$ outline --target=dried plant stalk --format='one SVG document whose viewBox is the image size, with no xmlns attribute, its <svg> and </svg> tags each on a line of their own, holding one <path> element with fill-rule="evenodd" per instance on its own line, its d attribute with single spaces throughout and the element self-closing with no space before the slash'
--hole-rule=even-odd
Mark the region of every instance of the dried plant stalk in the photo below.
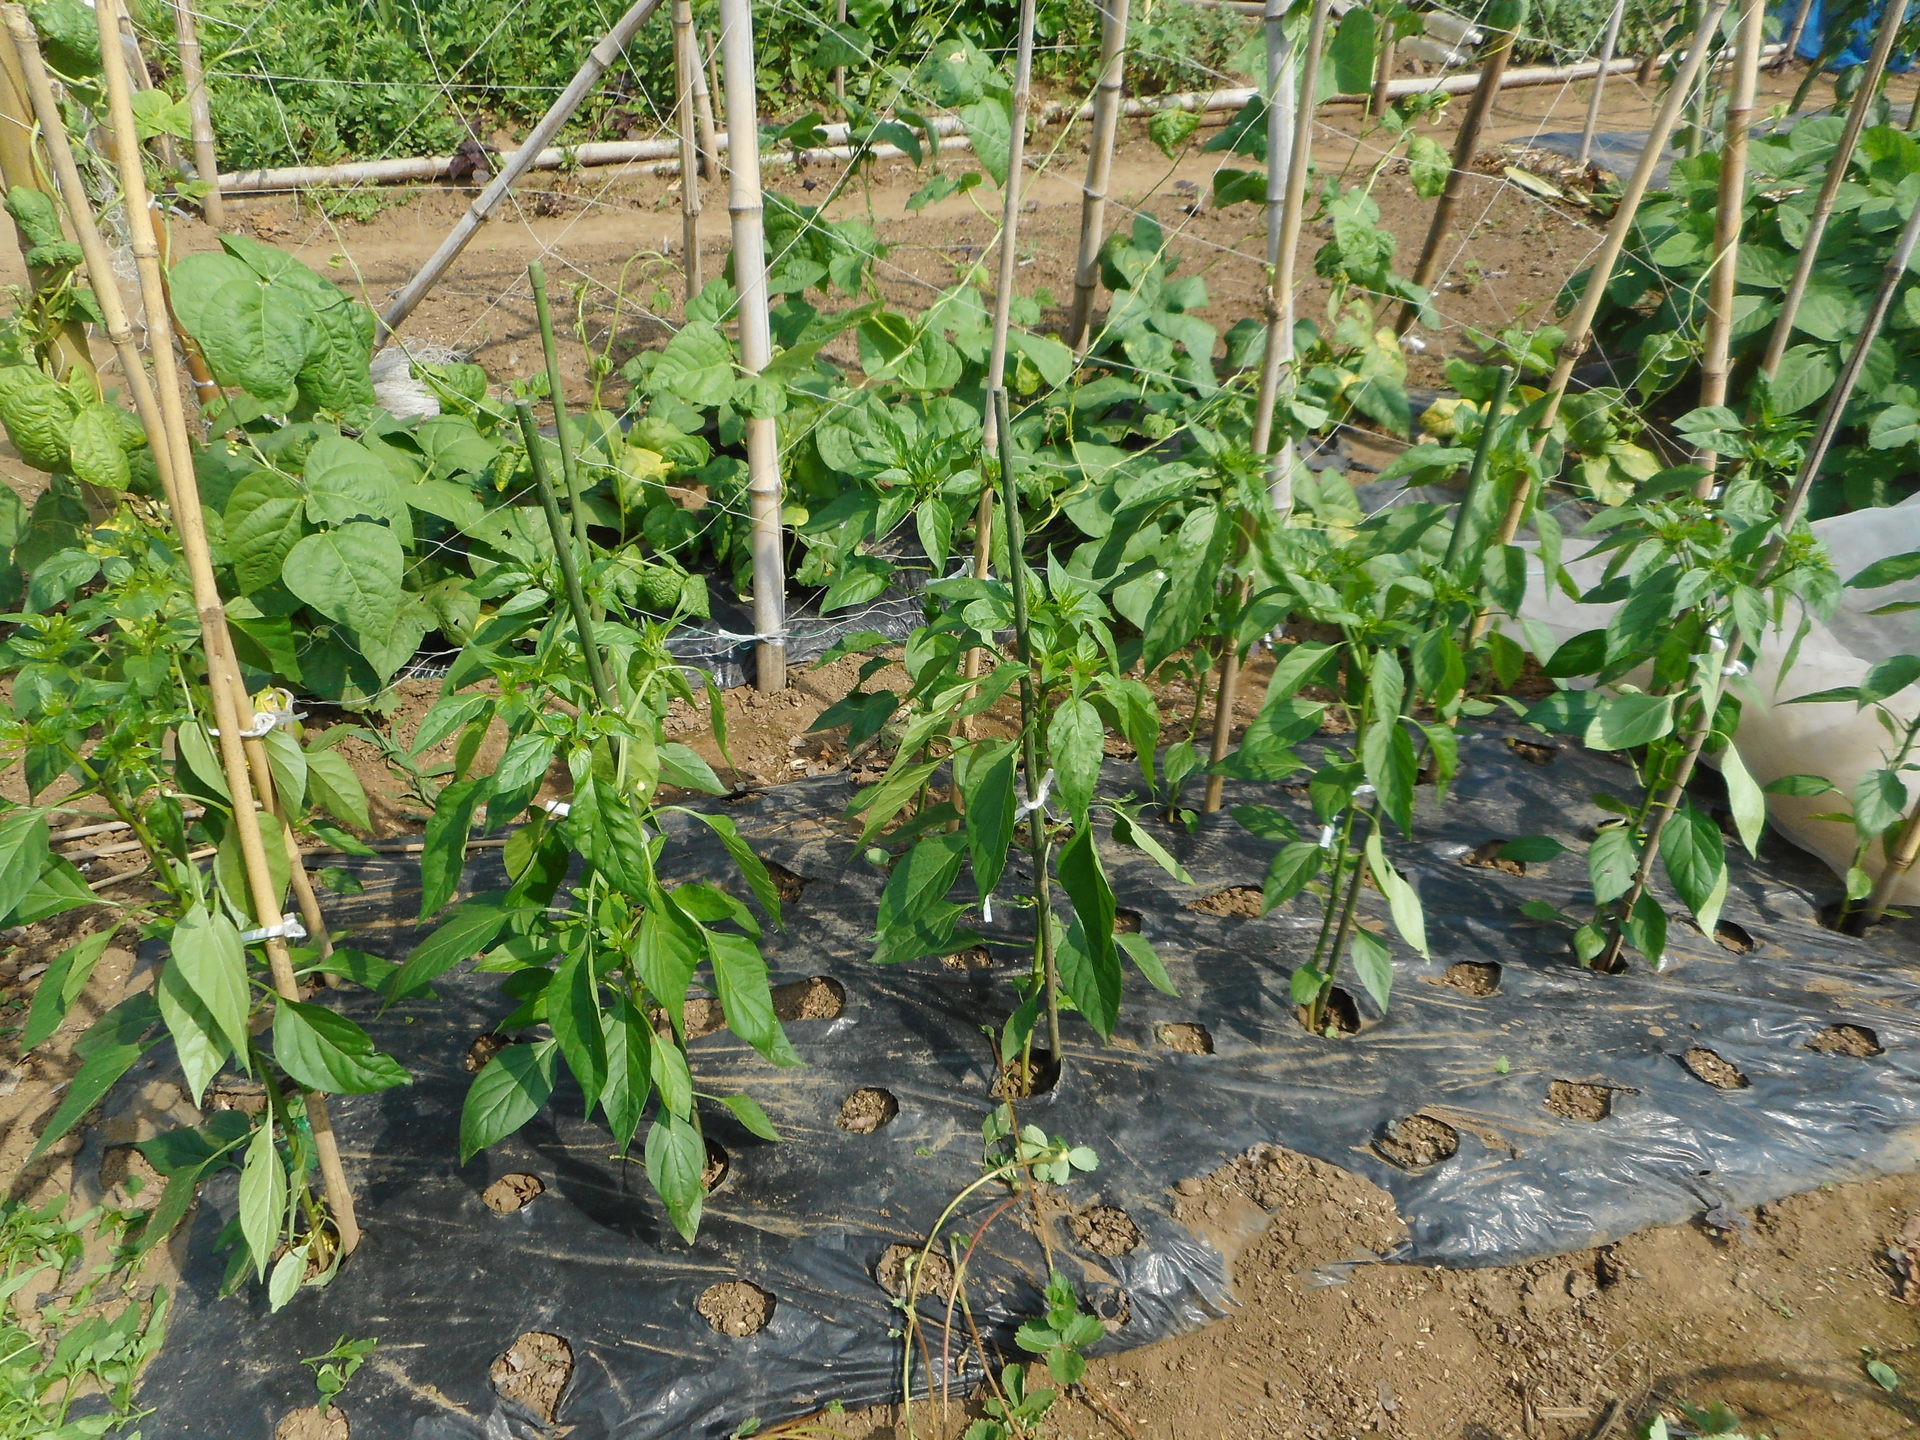
<svg viewBox="0 0 1920 1440">
<path fill-rule="evenodd" d="M 196 16 L 192 8 L 193 0 L 172 0 L 173 19 L 181 80 L 189 110 L 189 125 L 196 177 L 207 189 L 201 201 L 202 217 L 216 230 L 224 227 L 224 204 L 220 189 L 215 134 L 212 124 Z"/>
<path fill-rule="evenodd" d="M 1087 175 L 1084 183 L 1073 302 L 1064 339 L 1079 354 L 1084 354 L 1091 340 L 1093 307 L 1099 281 L 1099 255 L 1104 242 L 1104 218 L 1123 91 L 1125 55 L 1129 18 L 1129 0 L 1095 0 L 1101 5 L 1102 35 L 1100 74 L 1093 101 L 1093 124 L 1090 138 Z"/>
</svg>

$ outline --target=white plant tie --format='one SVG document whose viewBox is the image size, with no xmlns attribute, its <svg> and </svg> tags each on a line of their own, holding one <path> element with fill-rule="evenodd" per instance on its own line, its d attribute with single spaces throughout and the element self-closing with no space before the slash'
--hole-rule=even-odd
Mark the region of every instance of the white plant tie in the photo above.
<svg viewBox="0 0 1920 1440">
<path fill-rule="evenodd" d="M 298 701 L 292 692 L 282 687 L 274 687 L 254 697 L 257 705 L 261 697 L 269 697 L 273 703 L 256 710 L 251 725 L 239 733 L 242 739 L 261 739 L 280 725 L 290 724 L 305 717 L 307 712 L 296 709 Z M 208 725 L 207 734 L 218 739 L 221 733 L 217 728 Z"/>
<path fill-rule="evenodd" d="M 565 801 L 549 800 L 542 803 L 544 811 L 558 819 L 566 819 L 570 813 L 570 803 Z"/>
<path fill-rule="evenodd" d="M 305 940 L 309 934 L 298 916 L 292 913 L 286 913 L 278 924 L 240 932 L 240 940 L 244 945 L 275 939 Z"/>
<path fill-rule="evenodd" d="M 1377 794 L 1376 788 L 1371 783 L 1361 783 L 1353 793 L 1353 797 L 1356 801 L 1365 798 L 1370 798 Z"/>
<path fill-rule="evenodd" d="M 990 890 L 982 899 L 981 911 L 983 924 L 993 924 L 992 900 L 992 894 Z"/>
<path fill-rule="evenodd" d="M 1335 824 L 1329 823 L 1323 826 L 1318 842 L 1318 847 L 1323 850 L 1332 850 L 1336 829 Z"/>
<path fill-rule="evenodd" d="M 1043 776 L 1037 791 L 1033 794 L 1032 798 L 1018 805 L 1013 818 L 1016 825 L 1038 811 L 1044 811 L 1055 779 L 1055 771 L 1050 767 Z"/>
<path fill-rule="evenodd" d="M 1726 653 L 1727 643 L 1722 629 L 1717 623 L 1709 626 L 1710 654 L 1719 655 Z M 1736 658 L 1725 662 L 1720 669 L 1723 677 L 1736 678 L 1750 674 L 1750 666 Z"/>
</svg>

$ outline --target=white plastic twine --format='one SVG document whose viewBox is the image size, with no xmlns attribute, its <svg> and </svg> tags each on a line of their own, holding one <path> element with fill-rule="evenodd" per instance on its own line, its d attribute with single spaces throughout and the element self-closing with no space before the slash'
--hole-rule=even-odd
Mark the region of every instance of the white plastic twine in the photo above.
<svg viewBox="0 0 1920 1440">
<path fill-rule="evenodd" d="M 296 914 L 287 913 L 278 924 L 240 932 L 240 940 L 244 945 L 275 939 L 305 940 L 310 935 Z"/>
<path fill-rule="evenodd" d="M 1710 626 L 1708 631 L 1710 654 L 1721 655 L 1727 651 L 1727 643 L 1721 627 L 1717 623 Z M 1725 661 L 1721 668 L 1722 677 L 1736 678 L 1750 674 L 1750 667 L 1744 662 L 1737 659 Z"/>
<path fill-rule="evenodd" d="M 1017 805 L 1013 819 L 1015 826 L 1036 812 L 1044 812 L 1055 778 L 1055 771 L 1050 767 L 1044 774 L 1040 783 L 1032 798 Z M 982 923 L 989 924 L 993 923 L 993 909 L 992 904 L 993 892 L 989 891 L 982 899 L 981 907 Z"/>
<path fill-rule="evenodd" d="M 278 703 L 265 708 L 257 709 L 250 725 L 239 733 L 241 739 L 259 739 L 270 733 L 278 726 L 292 723 L 305 717 L 307 712 L 296 709 L 298 701 L 292 692 L 282 687 L 275 687 L 261 694 L 272 697 Z M 219 738 L 221 732 L 213 726 L 207 726 L 208 736 Z"/>
<path fill-rule="evenodd" d="M 1331 850 L 1337 827 L 1333 822 L 1323 826 L 1318 842 L 1318 847 L 1323 850 Z M 1353 792 L 1352 800 L 1356 802 L 1377 795 L 1376 787 L 1367 783 L 1362 783 Z"/>
</svg>

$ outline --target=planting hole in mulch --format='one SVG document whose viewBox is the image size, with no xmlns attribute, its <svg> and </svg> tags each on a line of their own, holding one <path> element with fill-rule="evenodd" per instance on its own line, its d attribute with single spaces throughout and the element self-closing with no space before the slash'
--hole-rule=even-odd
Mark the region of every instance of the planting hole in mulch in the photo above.
<svg viewBox="0 0 1920 1440">
<path fill-rule="evenodd" d="M 545 1191 L 545 1184 L 537 1176 L 522 1172 L 504 1175 L 487 1186 L 481 1196 L 483 1203 L 497 1214 L 512 1214 L 524 1208 Z"/>
<path fill-rule="evenodd" d="M 1244 885 L 1235 885 L 1202 897 L 1190 903 L 1189 909 L 1203 914 L 1235 918 L 1257 918 L 1265 912 L 1261 888 Z"/>
<path fill-rule="evenodd" d="M 1509 843 L 1506 839 L 1496 838 L 1484 842 L 1460 857 L 1460 863 L 1466 866 L 1484 868 L 1519 877 L 1523 876 L 1528 872 L 1524 862 L 1501 857 L 1499 852 Z"/>
<path fill-rule="evenodd" d="M 683 1020 L 686 1039 L 690 1041 L 720 1032 L 726 1025 L 723 1009 L 718 999 L 711 997 L 690 996 L 684 1001 Z"/>
<path fill-rule="evenodd" d="M 1210 1055 L 1214 1053 L 1214 1045 L 1212 1035 L 1205 1026 L 1192 1023 L 1164 1022 L 1155 1027 L 1156 1037 L 1162 1045 L 1179 1053 L 1199 1055 Z"/>
<path fill-rule="evenodd" d="M 873 1134 L 897 1117 L 899 1109 L 897 1098 L 884 1088 L 867 1087 L 855 1091 L 847 1097 L 840 1108 L 836 1123 L 843 1130 L 856 1134 Z"/>
<path fill-rule="evenodd" d="M 1750 1081 L 1742 1072 L 1711 1049 L 1695 1045 L 1680 1058 L 1685 1068 L 1698 1079 L 1718 1089 L 1731 1090 L 1749 1087 Z"/>
<path fill-rule="evenodd" d="M 1095 1254 L 1112 1257 L 1128 1254 L 1139 1246 L 1143 1237 L 1137 1225 L 1125 1211 L 1117 1207 L 1103 1205 L 1090 1207 L 1069 1217 L 1068 1226 L 1076 1242 L 1085 1249 Z"/>
<path fill-rule="evenodd" d="M 827 976 L 815 976 L 805 981 L 777 987 L 772 992 L 776 1015 L 784 1022 L 837 1019 L 845 1010 L 845 989 L 839 982 Z"/>
<path fill-rule="evenodd" d="M 1549 1111 L 1564 1118 L 1591 1123 L 1606 1119 L 1611 1112 L 1613 1090 L 1609 1087 L 1590 1083 L 1556 1080 L 1550 1083 L 1544 1104 Z"/>
<path fill-rule="evenodd" d="M 1743 927 L 1731 921 L 1721 920 L 1715 926 L 1714 939 L 1723 948 L 1737 954 L 1751 953 L 1757 945 L 1754 937 Z"/>
<path fill-rule="evenodd" d="M 726 1149 L 708 1136 L 704 1141 L 707 1159 L 701 1175 L 701 1183 L 704 1194 L 712 1194 L 726 1182 L 731 1170 L 731 1158 Z"/>
<path fill-rule="evenodd" d="M 976 945 L 942 957 L 940 962 L 944 969 L 965 971 L 990 969 L 993 963 L 991 955 L 985 946 Z"/>
<path fill-rule="evenodd" d="M 204 1109 L 237 1111 L 251 1116 L 260 1114 L 267 1108 L 268 1100 L 264 1085 L 257 1081 L 233 1075 L 221 1075 L 214 1078 L 206 1092 Z"/>
<path fill-rule="evenodd" d="M 1025 1063 L 1017 1056 L 1000 1070 L 991 1090 L 996 1099 L 1021 1099 L 1047 1093 L 1055 1087 L 1059 1079 L 1061 1067 L 1050 1051 L 1035 1045 Z"/>
<path fill-rule="evenodd" d="M 897 1299 L 906 1297 L 912 1275 L 918 1271 L 917 1295 L 922 1298 L 932 1298 L 944 1301 L 951 1298 L 955 1281 L 955 1271 L 950 1259 L 937 1251 L 922 1255 L 921 1247 L 902 1243 L 887 1246 L 876 1265 L 874 1275 L 882 1289 Z"/>
<path fill-rule="evenodd" d="M 493 1032 L 484 1032 L 473 1039 L 467 1050 L 463 1063 L 464 1069 L 470 1073 L 477 1073 L 512 1042 L 506 1037 Z"/>
<path fill-rule="evenodd" d="M 761 860 L 767 871 L 778 899 L 783 904 L 790 904 L 798 900 L 805 889 L 812 882 L 811 877 L 801 875 L 762 855 Z"/>
<path fill-rule="evenodd" d="M 1142 916 L 1138 911 L 1121 907 L 1116 913 L 1113 929 L 1114 934 L 1141 934 Z"/>
<path fill-rule="evenodd" d="M 1841 1022 L 1824 1028 L 1807 1041 L 1804 1048 L 1818 1053 L 1867 1058 L 1884 1054 L 1876 1032 L 1867 1027 Z"/>
<path fill-rule="evenodd" d="M 345 1414 L 337 1407 L 308 1406 L 289 1412 L 278 1422 L 273 1433 L 273 1440 L 350 1440 L 350 1424 Z"/>
<path fill-rule="evenodd" d="M 776 1298 L 770 1293 L 746 1281 L 728 1281 L 709 1286 L 696 1301 L 696 1310 L 716 1332 L 735 1338 L 744 1338 L 759 1333 L 769 1324 L 776 1307 Z"/>
<path fill-rule="evenodd" d="M 1498 994 L 1502 969 L 1498 963 L 1463 961 L 1451 964 L 1435 983 L 1442 984 L 1474 998 L 1483 998 Z"/>
<path fill-rule="evenodd" d="M 1328 993 L 1325 1009 L 1327 1030 L 1340 1037 L 1358 1034 L 1365 1026 L 1357 1001 L 1344 987 L 1334 986 Z M 1302 1027 L 1326 1039 L 1326 1033 L 1313 1031 L 1309 1024 L 1309 1008 L 1303 1005 L 1296 1008 L 1296 1015 Z"/>
<path fill-rule="evenodd" d="M 1459 1133 L 1450 1125 L 1428 1116 L 1415 1114 L 1389 1125 L 1385 1134 L 1375 1140 L 1372 1147 L 1381 1158 L 1403 1170 L 1425 1169 L 1452 1157 L 1459 1149 Z"/>
<path fill-rule="evenodd" d="M 1558 747 L 1536 743 L 1518 738 L 1508 738 L 1506 744 L 1520 758 L 1532 764 L 1544 766 L 1552 764 L 1558 755 Z"/>
<path fill-rule="evenodd" d="M 518 1403 L 538 1415 L 549 1426 L 557 1416 L 560 1398 L 572 1374 L 574 1363 L 572 1348 L 563 1337 L 546 1332 L 530 1331 L 521 1335 L 493 1364 L 489 1373 L 494 1388 L 503 1398 Z"/>
</svg>

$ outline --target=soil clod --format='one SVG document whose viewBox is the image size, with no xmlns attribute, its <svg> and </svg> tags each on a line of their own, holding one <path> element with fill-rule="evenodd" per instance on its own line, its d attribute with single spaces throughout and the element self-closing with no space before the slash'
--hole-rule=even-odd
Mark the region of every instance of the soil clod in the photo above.
<svg viewBox="0 0 1920 1440">
<path fill-rule="evenodd" d="M 898 1116 L 899 1106 L 896 1097 L 884 1088 L 866 1087 L 855 1091 L 846 1098 L 841 1107 L 836 1122 L 840 1129 L 856 1134 L 873 1134 Z"/>
<path fill-rule="evenodd" d="M 1518 877 L 1523 876 L 1528 872 L 1524 862 L 1502 857 L 1500 851 L 1509 843 L 1506 839 L 1496 838 L 1484 842 L 1469 852 L 1461 856 L 1460 863 L 1465 866 L 1488 869 Z"/>
<path fill-rule="evenodd" d="M 917 1295 L 922 1298 L 934 1298 L 944 1302 L 951 1297 L 955 1281 L 954 1267 L 949 1259 L 936 1251 L 923 1256 L 920 1246 L 897 1243 L 888 1246 L 875 1266 L 875 1278 L 886 1293 L 898 1299 L 907 1296 L 910 1278 L 918 1270 Z"/>
<path fill-rule="evenodd" d="M 728 1281 L 708 1287 L 696 1301 L 696 1310 L 715 1331 L 737 1339 L 760 1333 L 769 1324 L 777 1304 L 774 1295 L 746 1281 Z"/>
<path fill-rule="evenodd" d="M 520 1404 L 537 1414 L 544 1423 L 551 1424 L 557 1416 L 561 1397 L 573 1371 L 574 1359 L 571 1347 L 563 1337 L 546 1332 L 531 1331 L 522 1334 L 494 1363 L 490 1371 L 490 1379 L 495 1389 L 503 1398 Z"/>
<path fill-rule="evenodd" d="M 1195 1023 L 1166 1022 L 1155 1026 L 1156 1037 L 1162 1045 L 1179 1053 L 1199 1055 L 1212 1055 L 1215 1051 L 1212 1035 L 1206 1027 Z"/>
<path fill-rule="evenodd" d="M 1458 1152 L 1459 1133 L 1450 1125 L 1426 1115 L 1415 1114 L 1390 1125 L 1385 1134 L 1373 1141 L 1373 1148 L 1380 1157 L 1400 1168 L 1410 1170 L 1424 1169 L 1450 1158 Z"/>
<path fill-rule="evenodd" d="M 1451 964 L 1437 982 L 1474 998 L 1485 998 L 1498 993 L 1502 971 L 1501 964 L 1490 962 L 1461 961 Z"/>
<path fill-rule="evenodd" d="M 1838 1023 L 1824 1028 L 1805 1043 L 1805 1048 L 1819 1053 L 1867 1058 L 1884 1054 L 1884 1049 L 1879 1042 L 1877 1033 L 1869 1028 L 1848 1023 Z"/>
<path fill-rule="evenodd" d="M 1549 1085 L 1544 1104 L 1548 1111 L 1567 1119 L 1593 1123 L 1606 1119 L 1611 1113 L 1613 1088 L 1590 1083 L 1555 1080 Z"/>
<path fill-rule="evenodd" d="M 524 1208 L 545 1191 L 545 1185 L 536 1175 L 520 1172 L 505 1175 L 489 1184 L 482 1193 L 482 1202 L 497 1214 L 514 1213 Z"/>
<path fill-rule="evenodd" d="M 1191 902 L 1188 908 L 1199 913 L 1230 918 L 1256 918 L 1264 913 L 1263 894 L 1257 886 L 1237 885 L 1213 893 Z"/>
<path fill-rule="evenodd" d="M 826 976 L 815 976 L 805 981 L 777 987 L 772 992 L 776 1015 L 784 1022 L 837 1019 L 845 1010 L 845 989 L 838 981 Z"/>
<path fill-rule="evenodd" d="M 1698 1079 L 1719 1089 L 1732 1090 L 1748 1087 L 1751 1082 L 1739 1069 L 1712 1050 L 1705 1047 L 1696 1046 L 1687 1050 L 1681 1058 L 1683 1066 Z"/>
<path fill-rule="evenodd" d="M 1114 1257 L 1129 1253 L 1139 1246 L 1143 1237 L 1137 1225 L 1125 1211 L 1117 1207 L 1104 1205 L 1090 1207 L 1069 1217 L 1068 1226 L 1076 1242 L 1085 1249 L 1101 1256 Z"/>
</svg>

